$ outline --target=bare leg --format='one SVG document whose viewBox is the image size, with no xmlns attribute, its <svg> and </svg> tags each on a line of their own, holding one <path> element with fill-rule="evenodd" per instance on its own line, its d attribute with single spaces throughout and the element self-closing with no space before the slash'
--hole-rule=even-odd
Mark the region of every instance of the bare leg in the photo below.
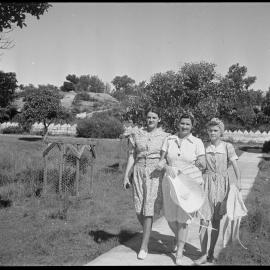
<svg viewBox="0 0 270 270">
<path fill-rule="evenodd" d="M 207 260 L 207 253 L 208 235 L 208 228 L 200 226 L 200 234 L 199 239 L 200 237 L 201 252 L 202 254 L 200 258 L 195 261 L 197 264 L 201 264 L 206 262 Z M 201 219 L 200 223 L 204 226 L 208 226 L 209 225 L 209 221 L 208 221 Z"/>
<path fill-rule="evenodd" d="M 144 219 L 144 218 L 142 214 L 138 214 L 137 212 L 137 218 L 142 227 L 143 227 Z"/>
<path fill-rule="evenodd" d="M 172 251 L 175 252 L 176 252 L 177 248 L 178 240 L 177 241 L 178 237 L 178 223 L 177 221 L 171 222 L 168 221 L 168 224 L 170 228 L 174 234 L 175 236 L 174 240 L 172 244 L 173 246 Z"/>
<path fill-rule="evenodd" d="M 152 226 L 153 221 L 153 217 L 151 216 L 145 216 L 143 219 L 143 236 L 141 245 L 141 249 L 148 251 L 148 245 L 150 237 Z"/>
<path fill-rule="evenodd" d="M 212 223 L 212 227 L 217 230 L 212 230 L 211 232 L 211 236 L 210 247 L 208 253 L 208 257 L 212 259 L 214 254 L 214 250 L 216 245 L 219 234 L 220 228 L 220 221 L 222 220 L 218 219 L 216 219 L 214 220 L 213 218 Z"/>
<path fill-rule="evenodd" d="M 186 242 L 188 233 L 188 224 L 184 223 L 178 223 L 178 241 L 177 245 L 178 247 L 176 255 L 177 258 L 181 258 L 183 256 L 183 252 L 184 246 Z"/>
<path fill-rule="evenodd" d="M 208 237 L 208 228 L 204 227 L 200 227 L 200 238 L 199 236 L 200 240 L 201 248 L 202 255 L 206 255 L 207 251 Z M 206 226 L 208 227 L 209 223 L 209 221 L 201 220 L 201 225 Z"/>
</svg>

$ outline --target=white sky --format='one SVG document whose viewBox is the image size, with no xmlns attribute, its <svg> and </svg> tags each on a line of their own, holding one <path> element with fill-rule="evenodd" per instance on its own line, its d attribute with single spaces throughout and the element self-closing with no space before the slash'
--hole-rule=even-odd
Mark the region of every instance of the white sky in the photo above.
<svg viewBox="0 0 270 270">
<path fill-rule="evenodd" d="M 269 74 L 270 66 L 270 3 L 232 3 L 113 3 L 78 3 L 52 3 L 52 7 L 38 20 L 32 17 L 27 18 L 27 28 L 13 30 L 10 36 L 15 41 L 15 47 L 9 50 L 1 50 L 0 63 L 0 70 L 17 73 L 18 84 L 52 84 L 61 86 L 67 74 L 86 75 L 96 75 L 105 82 L 110 83 L 116 75 L 127 75 L 134 79 L 137 83 L 143 80 L 149 81 L 150 77 L 156 73 L 171 70 L 175 71 L 186 62 L 195 62 L 204 61 L 216 63 L 216 72 L 225 75 L 231 65 L 237 63 L 248 67 L 248 75 L 258 77 L 252 88 L 266 91 L 270 85 L 270 78 Z"/>
</svg>

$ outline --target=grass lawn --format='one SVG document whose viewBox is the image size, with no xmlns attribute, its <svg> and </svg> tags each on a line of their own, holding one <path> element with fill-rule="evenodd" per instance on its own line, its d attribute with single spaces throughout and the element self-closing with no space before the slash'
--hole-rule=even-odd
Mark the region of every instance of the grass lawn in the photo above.
<svg viewBox="0 0 270 270">
<path fill-rule="evenodd" d="M 1 201 L 12 201 L 10 208 L 0 204 L 0 265 L 83 265 L 108 250 L 128 239 L 141 229 L 136 217 L 133 204 L 131 190 L 126 191 L 122 190 L 122 179 L 123 173 L 116 169 L 107 167 L 120 160 L 117 141 L 113 144 L 104 143 L 96 149 L 97 153 L 96 170 L 94 174 L 93 195 L 87 198 L 60 199 L 55 196 L 38 197 L 34 195 L 33 186 L 29 185 L 28 176 L 34 177 L 28 170 L 34 171 L 42 166 L 42 150 L 44 146 L 41 141 L 24 141 L 15 137 L 1 136 L 0 149 L 0 191 Z M 20 180 L 14 181 L 15 178 Z"/>
<path fill-rule="evenodd" d="M 39 171 L 43 168 L 42 151 L 45 146 L 40 140 L 24 140 L 9 136 L 1 136 L 0 145 L 0 243 L 0 265 L 12 266 L 19 265 L 83 265 L 105 252 L 129 239 L 141 230 L 135 214 L 132 197 L 131 190 L 122 191 L 122 182 L 123 172 L 116 168 L 109 167 L 124 158 L 119 154 L 119 142 L 111 143 L 105 142 L 98 146 L 96 150 L 97 154 L 96 167 L 93 180 L 93 196 L 61 199 L 56 196 L 37 197 L 35 192 L 40 185 L 35 180 Z M 6 207 L 1 202 L 12 201 L 11 207 Z M 237 148 L 241 145 L 235 145 L 237 154 L 240 155 L 242 151 Z"/>
<path fill-rule="evenodd" d="M 259 170 L 252 188 L 245 201 L 245 204 L 248 210 L 248 215 L 242 218 L 240 229 L 240 238 L 247 249 L 245 249 L 238 244 L 231 245 L 222 250 L 217 261 L 219 265 L 270 265 L 270 159 L 261 159 L 258 165 Z"/>
</svg>

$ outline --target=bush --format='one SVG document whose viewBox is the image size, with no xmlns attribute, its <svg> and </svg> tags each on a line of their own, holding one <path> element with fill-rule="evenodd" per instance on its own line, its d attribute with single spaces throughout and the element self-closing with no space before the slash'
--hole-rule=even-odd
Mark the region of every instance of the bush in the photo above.
<svg viewBox="0 0 270 270">
<path fill-rule="evenodd" d="M 13 126 L 9 126 L 11 127 L 7 127 L 2 130 L 2 133 L 5 134 L 22 134 L 24 132 L 23 128 L 19 126 L 15 127 Z"/>
<path fill-rule="evenodd" d="M 115 117 L 104 114 L 100 115 L 96 113 L 93 117 L 84 119 L 79 121 L 77 125 L 77 136 L 79 137 L 94 138 L 119 138 L 120 134 L 124 133 L 123 132 L 123 124 L 116 118 Z"/>
<path fill-rule="evenodd" d="M 262 152 L 265 153 L 270 153 L 270 141 L 265 141 L 262 148 Z"/>
</svg>

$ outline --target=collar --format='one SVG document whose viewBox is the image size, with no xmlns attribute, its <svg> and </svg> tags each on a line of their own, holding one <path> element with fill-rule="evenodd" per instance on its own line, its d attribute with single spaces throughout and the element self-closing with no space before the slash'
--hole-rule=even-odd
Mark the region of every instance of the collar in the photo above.
<svg viewBox="0 0 270 270">
<path fill-rule="evenodd" d="M 222 154 L 226 153 L 226 150 L 225 143 L 221 141 L 218 146 L 215 146 L 210 143 L 208 143 L 208 145 L 206 147 L 206 152 L 218 153 L 222 153 Z"/>
<path fill-rule="evenodd" d="M 182 140 L 186 140 L 193 144 L 195 141 L 195 137 L 190 133 L 189 135 L 183 138 L 182 139 Z M 169 139 L 173 139 L 174 140 L 176 139 L 178 143 L 180 139 L 177 134 L 176 134 L 169 136 L 168 140 Z"/>
</svg>

